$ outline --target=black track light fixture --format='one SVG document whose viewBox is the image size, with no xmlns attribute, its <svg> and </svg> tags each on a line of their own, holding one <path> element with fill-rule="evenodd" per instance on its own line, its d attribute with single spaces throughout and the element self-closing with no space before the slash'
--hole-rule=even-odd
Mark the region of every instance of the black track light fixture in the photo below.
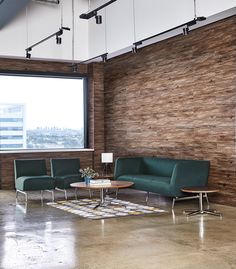
<svg viewBox="0 0 236 269">
<path fill-rule="evenodd" d="M 33 49 L 31 48 L 27 48 L 26 51 L 26 58 L 29 59 L 31 58 L 31 53 L 29 52 Z"/>
<path fill-rule="evenodd" d="M 93 17 L 95 17 L 96 21 L 97 24 L 101 24 L 102 22 L 102 17 L 101 15 L 97 15 L 97 12 L 102 9 L 111 4 L 117 1 L 118 0 L 111 0 L 93 10 L 86 13 L 82 13 L 79 17 L 81 18 L 79 19 L 85 19 L 87 20 Z"/>
<path fill-rule="evenodd" d="M 26 52 L 26 58 L 29 59 L 31 58 L 31 54 L 27 51 Z"/>
<path fill-rule="evenodd" d="M 62 38 L 57 35 L 56 38 L 56 44 L 60 45 L 62 42 Z"/>
<path fill-rule="evenodd" d="M 183 28 L 183 35 L 188 35 L 189 33 L 189 27 L 187 26 Z"/>
<path fill-rule="evenodd" d="M 63 28 L 60 28 L 58 32 L 56 34 L 56 44 L 60 45 L 62 43 L 62 39 L 61 36 L 63 33 Z"/>
<path fill-rule="evenodd" d="M 101 56 L 103 63 L 106 63 L 107 61 L 107 53 L 102 55 Z"/>
<path fill-rule="evenodd" d="M 134 54 L 138 52 L 137 44 L 136 46 L 135 44 L 132 48 L 132 53 Z"/>
<path fill-rule="evenodd" d="M 74 62 L 71 66 L 73 74 L 74 72 L 75 74 L 78 70 L 78 65 L 75 63 Z"/>
<path fill-rule="evenodd" d="M 95 17 L 96 21 L 96 24 L 102 24 L 102 16 L 100 15 L 96 15 Z"/>
<path fill-rule="evenodd" d="M 70 28 L 68 27 L 61 27 L 58 31 L 50 35 L 36 43 L 27 48 L 26 49 L 26 58 L 30 59 L 29 58 L 31 57 L 30 53 L 27 53 L 30 51 L 35 47 L 46 41 L 51 38 L 55 36 L 56 36 L 56 43 L 61 45 L 62 41 L 61 35 L 62 35 L 64 30 L 69 31 L 70 31 Z"/>
</svg>

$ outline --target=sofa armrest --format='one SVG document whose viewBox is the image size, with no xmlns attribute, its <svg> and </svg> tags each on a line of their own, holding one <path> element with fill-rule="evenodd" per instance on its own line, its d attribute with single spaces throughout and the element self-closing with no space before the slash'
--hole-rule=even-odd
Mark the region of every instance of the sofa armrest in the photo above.
<svg viewBox="0 0 236 269">
<path fill-rule="evenodd" d="M 181 161 L 176 164 L 174 168 L 170 183 L 171 185 L 172 190 L 176 190 L 176 193 L 181 193 L 180 189 L 184 187 L 199 186 L 203 186 L 207 185 L 209 172 L 210 165 L 210 161 L 187 160 L 189 161 Z"/>
<path fill-rule="evenodd" d="M 140 174 L 142 171 L 142 166 L 143 168 L 142 162 L 143 164 L 143 158 L 141 157 L 135 157 L 127 158 L 121 157 L 116 159 L 115 164 L 114 175 L 114 179 L 117 179 L 119 176 L 127 174 Z"/>
</svg>

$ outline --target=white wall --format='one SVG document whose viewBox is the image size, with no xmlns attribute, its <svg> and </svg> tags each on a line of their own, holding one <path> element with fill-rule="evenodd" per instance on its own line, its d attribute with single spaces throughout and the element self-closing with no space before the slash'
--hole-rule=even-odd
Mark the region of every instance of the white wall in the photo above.
<svg viewBox="0 0 236 269">
<path fill-rule="evenodd" d="M 195 15 L 194 4 L 194 0 L 180 0 L 176 1 L 170 0 L 150 0 L 146 1 L 142 0 L 118 0 L 98 12 L 103 16 L 103 25 L 96 25 L 94 17 L 89 20 L 89 57 L 91 58 L 107 52 L 111 55 L 118 55 L 117 53 L 131 50 L 133 43 L 158 34 L 194 19 Z M 196 0 L 196 16 L 210 16 L 231 8 L 236 6 L 236 0 Z M 90 11 L 109 1 L 107 0 L 93 0 L 91 2 Z M 181 31 L 174 31 L 177 33 L 183 32 L 181 28 Z"/>
<path fill-rule="evenodd" d="M 207 17 L 218 13 L 236 6 L 236 0 L 197 0 L 197 15 L 199 16 L 203 16 Z"/>
<path fill-rule="evenodd" d="M 133 0 L 119 0 L 106 8 L 106 44 L 108 53 L 112 53 L 119 50 L 119 49 L 127 47 L 131 44 L 135 42 L 134 19 L 134 4 Z M 117 12 L 117 10 L 120 11 L 121 12 Z M 148 1 L 143 1 L 146 2 Z"/>
<path fill-rule="evenodd" d="M 135 21 L 136 37 L 136 41 L 138 41 L 157 34 L 160 33 L 194 19 L 194 2 L 189 0 L 180 0 L 176 1 L 168 0 L 165 1 L 161 0 L 148 0 L 149 4 L 146 6 L 146 1 L 140 0 L 135 0 Z"/>
<path fill-rule="evenodd" d="M 8 24 L 0 30 L 0 56 L 15 57 L 25 57 L 25 49 L 30 46 L 59 30 L 61 26 L 61 6 L 53 4 L 44 4 L 32 2 L 23 11 Z M 72 28 L 71 31 L 64 31 L 62 38 L 62 45 L 56 45 L 56 38 L 54 37 L 33 48 L 32 53 L 31 52 L 32 58 L 64 60 L 72 61 Z M 88 1 L 86 0 L 75 1 L 75 40 L 74 59 L 78 61 L 88 59 L 88 21 L 79 19 L 79 14 L 88 11 Z M 63 13 L 63 26 L 71 28 L 72 26 L 72 0 L 63 0 L 61 1 Z"/>
<path fill-rule="evenodd" d="M 99 10 L 99 15 L 102 15 L 103 24 L 96 24 L 95 19 L 94 17 L 89 19 L 88 23 L 89 23 L 88 31 L 89 35 L 88 43 L 89 45 L 89 57 L 87 58 L 92 58 L 103 54 L 106 53 L 107 50 L 106 45 L 106 18 L 105 14 L 106 10 L 104 9 L 100 11 Z"/>
</svg>

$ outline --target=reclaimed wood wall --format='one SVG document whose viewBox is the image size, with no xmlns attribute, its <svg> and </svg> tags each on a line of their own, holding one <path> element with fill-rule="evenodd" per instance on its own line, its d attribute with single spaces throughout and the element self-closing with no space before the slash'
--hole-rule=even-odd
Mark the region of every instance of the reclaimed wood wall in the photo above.
<svg viewBox="0 0 236 269">
<path fill-rule="evenodd" d="M 0 151 L 0 189 L 14 189 L 14 182 L 13 161 L 14 159 L 31 158 L 45 158 L 47 162 L 48 173 L 50 174 L 50 166 L 49 162 L 50 158 L 75 157 L 79 157 L 81 162 L 81 167 L 85 167 L 88 166 L 93 167 L 95 166 L 97 170 L 101 170 L 100 156 L 100 152 L 104 151 L 104 110 L 103 112 L 104 104 L 103 69 L 103 64 L 94 64 L 88 65 L 78 65 L 78 72 L 79 74 L 88 76 L 89 92 L 88 90 L 89 102 L 88 108 L 89 114 L 89 132 L 90 150 L 66 151 L 55 151 L 47 152 L 43 151 L 10 153 L 12 152 L 4 153 Z M 45 72 L 60 73 L 73 74 L 70 63 L 55 62 L 28 60 L 12 59 L 6 59 L 2 58 L 0 61 L 0 73 L 3 71 L 32 71 Z M 1 84 L 0 91 L 4 91 L 4 88 Z M 94 148 L 98 151 L 94 154 Z"/>
<path fill-rule="evenodd" d="M 235 16 L 192 31 L 188 36 L 178 36 L 138 50 L 137 54 L 128 54 L 109 60 L 105 67 L 105 147 L 108 152 L 114 152 L 116 156 L 130 156 L 145 155 L 192 159 L 205 159 L 211 161 L 209 184 L 219 188 L 221 193 L 213 197 L 214 201 L 225 204 L 236 205 L 236 166 L 235 152 L 236 75 L 236 16 Z"/>
</svg>

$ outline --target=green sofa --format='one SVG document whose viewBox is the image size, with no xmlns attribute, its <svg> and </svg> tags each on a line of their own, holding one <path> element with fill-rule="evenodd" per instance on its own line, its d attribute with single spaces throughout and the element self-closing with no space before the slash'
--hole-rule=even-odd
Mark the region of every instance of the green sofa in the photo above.
<svg viewBox="0 0 236 269">
<path fill-rule="evenodd" d="M 182 192 L 180 188 L 194 186 L 203 186 L 207 185 L 210 163 L 209 161 L 201 160 L 193 160 L 173 159 L 154 157 L 123 157 L 116 159 L 115 163 L 114 178 L 116 180 L 122 180 L 134 182 L 133 188 L 139 190 L 156 193 L 173 198 L 172 209 L 177 199 L 189 198 L 186 193 Z"/>
</svg>

